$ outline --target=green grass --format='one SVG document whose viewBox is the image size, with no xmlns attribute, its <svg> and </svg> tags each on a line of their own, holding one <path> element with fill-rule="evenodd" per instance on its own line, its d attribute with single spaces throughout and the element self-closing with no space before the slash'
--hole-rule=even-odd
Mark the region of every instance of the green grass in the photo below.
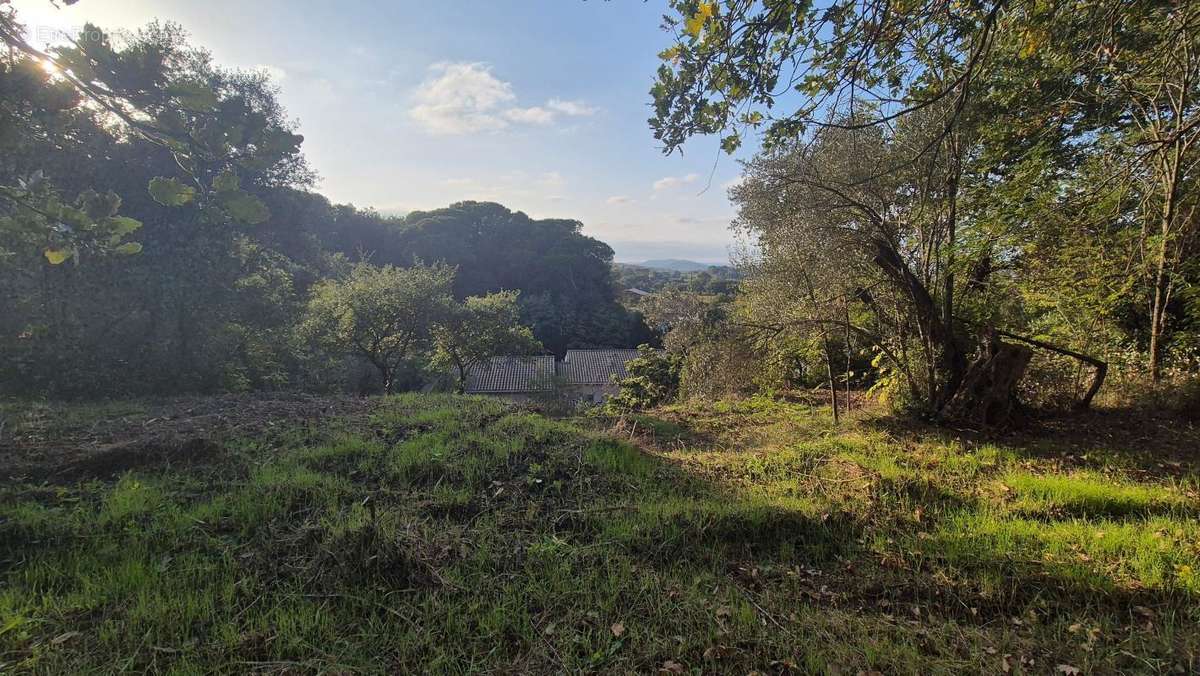
<svg viewBox="0 0 1200 676">
<path fill-rule="evenodd" d="M 1027 513 L 1056 514 L 1071 514 L 1083 516 L 1120 516 L 1136 514 L 1174 513 L 1180 516 L 1196 515 L 1198 506 L 1194 500 L 1189 500 L 1179 491 L 1160 486 L 1135 483 L 1092 473 L 1080 473 L 1068 475 L 1034 475 L 1027 473 L 1015 473 L 1004 477 L 1001 482 L 1017 494 L 1013 509 Z"/>
<path fill-rule="evenodd" d="M 0 672 L 76 673 L 651 672 L 676 664 L 693 673 L 1059 673 L 1062 664 L 1090 673 L 1195 673 L 1200 666 L 1200 536 L 1197 467 L 1177 464 L 1159 475 L 1141 469 L 1147 448 L 1106 448 L 1107 470 L 1027 444 L 981 443 L 924 433 L 900 437 L 867 412 L 835 429 L 822 409 L 764 398 L 671 406 L 628 420 L 615 434 L 595 419 L 553 420 L 493 400 L 439 395 L 407 395 L 376 400 L 370 409 L 305 425 L 279 424 L 251 437 L 222 436 L 219 451 L 187 465 L 136 464 L 132 471 L 59 480 L 19 479 L 0 486 Z M 128 416 L 130 431 L 156 416 L 150 407 L 108 404 L 80 409 L 55 405 L 54 414 L 72 422 L 54 437 L 71 444 L 72 430 Z M 5 414 L 23 420 L 35 419 L 8 403 Z"/>
</svg>

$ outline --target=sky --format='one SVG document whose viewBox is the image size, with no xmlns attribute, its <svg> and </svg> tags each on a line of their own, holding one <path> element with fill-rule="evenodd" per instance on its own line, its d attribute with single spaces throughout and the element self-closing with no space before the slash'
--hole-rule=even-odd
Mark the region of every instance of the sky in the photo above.
<svg viewBox="0 0 1200 676">
<path fill-rule="evenodd" d="M 223 66 L 267 70 L 280 88 L 280 99 L 306 139 L 302 149 L 321 178 L 317 190 L 334 201 L 394 213 L 442 207 L 463 199 L 496 201 L 537 218 L 572 218 L 584 222 L 584 232 L 613 246 L 618 261 L 635 262 L 652 258 L 685 258 L 708 263 L 726 263 L 734 239 L 727 227 L 735 212 L 726 191 L 741 173 L 736 159 L 720 152 L 716 138 L 696 138 L 680 153 L 664 156 L 646 121 L 659 53 L 672 38 L 660 28 L 666 0 L 458 0 L 317 2 L 313 0 L 82 0 L 73 6 L 56 8 L 47 0 L 13 0 L 12 4 L 40 47 L 59 31 L 76 29 L 89 21 L 107 30 L 133 29 L 155 19 L 177 22 Z"/>
</svg>

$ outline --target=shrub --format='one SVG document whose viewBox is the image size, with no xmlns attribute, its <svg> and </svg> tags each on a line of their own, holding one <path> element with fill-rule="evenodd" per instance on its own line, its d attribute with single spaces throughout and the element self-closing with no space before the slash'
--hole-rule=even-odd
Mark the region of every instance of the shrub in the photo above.
<svg viewBox="0 0 1200 676">
<path fill-rule="evenodd" d="M 620 390 L 607 404 L 610 409 L 618 411 L 639 410 L 671 401 L 678 395 L 682 363 L 677 355 L 656 350 L 644 344 L 638 347 L 639 356 L 626 364 L 628 376 L 619 382 Z"/>
</svg>

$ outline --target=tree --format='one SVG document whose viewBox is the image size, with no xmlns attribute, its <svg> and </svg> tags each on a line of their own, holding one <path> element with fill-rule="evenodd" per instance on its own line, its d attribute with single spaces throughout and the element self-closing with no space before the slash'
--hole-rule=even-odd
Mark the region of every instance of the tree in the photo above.
<svg viewBox="0 0 1200 676">
<path fill-rule="evenodd" d="M 651 336 L 640 317 L 621 306 L 614 293 L 611 267 L 613 252 L 609 246 L 582 233 L 582 222 L 568 219 L 534 219 L 495 203 L 467 201 L 430 211 L 413 212 L 400 219 L 383 219 L 369 213 L 340 213 L 330 232 L 321 234 L 328 247 L 353 257 L 365 252 L 376 263 L 409 266 L 419 261 L 442 262 L 459 268 L 453 293 L 459 299 L 507 290 L 520 291 L 518 302 L 523 322 L 533 329 L 535 337 L 549 350 L 561 355 L 568 348 L 634 346 Z"/>
<path fill-rule="evenodd" d="M 659 351 L 644 343 L 638 347 L 638 356 L 626 363 L 627 376 L 619 381 L 619 392 L 609 400 L 608 407 L 618 411 L 640 410 L 669 402 L 675 398 L 679 393 L 682 362 L 678 355 Z"/>
<path fill-rule="evenodd" d="M 928 408 L 939 413 L 958 395 L 974 354 L 978 359 L 1022 359 L 998 343 L 1001 337 L 1072 358 L 1094 369 L 1092 383 L 1079 402 L 1086 406 L 1103 380 L 1106 364 L 1075 349 L 1015 334 L 1016 328 L 1045 328 L 1049 316 L 1022 305 L 1021 289 L 1054 296 L 1057 289 L 1032 286 L 1020 275 L 1031 268 L 1060 273 L 1061 293 L 1097 308 L 1114 306 L 1110 289 L 1146 296 L 1149 373 L 1156 379 L 1171 318 L 1191 307 L 1195 280 L 1188 254 L 1195 250 L 1195 141 L 1200 135 L 1196 89 L 1200 9 L 1190 3 L 1096 0 L 1068 4 L 1010 0 L 957 2 L 861 0 L 839 3 L 674 0 L 665 26 L 676 31 L 651 92 L 655 105 L 650 125 L 669 153 L 697 134 L 723 134 L 723 148 L 732 153 L 747 133 L 761 130 L 765 151 L 755 164 L 774 163 L 771 187 L 806 188 L 853 227 L 825 240 L 824 250 L 837 258 L 834 242 L 873 221 L 876 235 L 852 257 L 877 269 L 854 266 L 850 314 L 864 308 L 879 319 L 901 307 L 909 322 L 875 327 L 916 340 L 917 351 L 900 350 L 885 358 L 911 381 Z M 1091 276 L 1086 258 L 1059 272 L 1045 264 L 1064 257 L 1051 248 L 1058 241 L 1114 255 L 1114 235 L 1130 222 L 1141 232 L 1140 249 Z M 802 159 L 833 143 L 849 152 L 875 137 L 885 150 L 849 173 L 844 158 L 788 166 L 774 152 Z M 1131 196 L 1140 209 L 1125 209 L 1106 224 L 1080 221 L 1129 203 Z M 1106 286 L 1090 299 L 1077 288 L 1089 276 Z M 1060 227 L 1099 233 L 1094 247 Z M 1127 162 L 1095 161 L 1117 147 Z M 1075 329 L 1076 341 L 1087 344 L 1097 331 Z M 1013 380 L 972 378 L 974 386 Z M 1113 283 L 1111 271 L 1124 269 L 1124 280 Z"/>
<path fill-rule="evenodd" d="M 730 153 L 741 145 L 744 132 L 764 128 L 766 147 L 793 142 L 814 128 L 840 127 L 854 129 L 883 125 L 942 101 L 958 111 L 968 98 L 1006 0 L 975 0 L 952 3 L 932 0 L 898 3 L 882 0 L 818 3 L 801 0 L 758 2 L 750 0 L 671 0 L 672 13 L 664 18 L 664 27 L 674 32 L 674 43 L 659 55 L 663 62 L 651 93 L 655 113 L 649 123 L 668 154 L 697 134 L 725 134 L 721 146 Z M 831 112 L 851 113 L 853 120 L 830 121 Z M 945 130 L 952 130 L 955 118 L 950 118 Z M 922 156 L 934 148 L 921 148 Z"/>
<path fill-rule="evenodd" d="M 55 266 L 88 255 L 133 255 L 141 250 L 140 243 L 128 239 L 143 223 L 119 212 L 123 200 L 113 191 L 98 191 L 90 186 L 67 194 L 56 182 L 46 157 L 94 144 L 107 134 L 85 107 L 85 100 L 67 83 L 55 77 L 35 59 L 19 54 L 0 55 L 0 87 L 4 105 L 0 107 L 0 152 L 5 160 L 0 161 L 0 262 L 37 259 Z M 5 10 L 0 9 L 0 34 L 5 30 Z M 75 148 L 62 146 L 65 139 L 73 140 Z"/>
<path fill-rule="evenodd" d="M 436 328 L 452 311 L 451 291 L 456 270 L 445 265 L 417 266 L 411 268 L 379 267 L 359 262 L 345 280 L 323 280 L 314 289 L 300 327 L 301 334 L 313 343 L 335 354 L 355 354 L 369 361 L 379 372 L 385 392 L 392 393 L 397 369 L 417 352 L 431 347 Z"/>
<path fill-rule="evenodd" d="M 454 368 L 457 376 L 456 388 L 459 393 L 464 391 L 467 377 L 471 369 L 491 356 L 533 354 L 543 349 L 529 328 L 520 324 L 517 292 L 500 292 L 481 296 L 473 296 L 449 308 L 433 329 L 436 348 L 434 363 Z"/>
<path fill-rule="evenodd" d="M 1128 234 L 1134 243 L 1119 263 L 1125 278 L 1119 285 L 1141 316 L 1124 327 L 1145 349 L 1145 370 L 1153 382 L 1159 379 L 1174 332 L 1186 329 L 1186 303 L 1179 300 L 1197 280 L 1187 261 L 1195 254 L 1200 232 L 1193 214 L 1199 197 L 1193 173 L 1200 160 L 1200 8 L 1194 3 L 1164 3 L 1147 0 L 1125 3 L 1091 0 L 1066 10 L 1036 3 L 1017 3 L 1005 14 L 992 61 L 993 83 L 984 99 L 989 156 L 999 187 L 1027 169 L 1025 158 L 1034 155 L 1042 163 L 1046 182 L 1058 184 L 1066 198 L 1048 201 L 1052 211 L 1034 213 L 1024 231 L 1038 240 L 1039 223 L 1065 216 L 1078 229 L 1099 233 L 1101 241 Z M 1029 213 L 1028 200 L 1014 200 L 992 213 L 1012 215 L 1020 210 Z M 1084 266 L 1067 264 L 1066 270 L 1084 276 Z"/>
<path fill-rule="evenodd" d="M 924 180 L 936 168 L 921 164 L 879 175 L 876 168 L 893 163 L 938 130 L 936 110 L 906 118 L 893 135 L 876 128 L 848 129 L 852 122 L 818 131 L 809 145 L 768 151 L 747 165 L 746 180 L 731 192 L 740 209 L 737 225 L 758 240 L 761 257 L 758 279 L 747 284 L 751 293 L 774 294 L 774 300 L 759 306 L 767 314 L 758 319 L 761 326 L 802 328 L 820 334 L 826 347 L 831 393 L 834 370 L 830 335 L 850 329 L 885 355 L 918 405 L 939 411 L 955 393 L 966 368 L 966 352 L 943 294 L 953 265 L 945 204 L 950 198 L 944 190 L 930 190 Z M 848 322 L 855 303 L 872 318 L 868 327 Z"/>
<path fill-rule="evenodd" d="M 290 132 L 273 94 L 263 86 L 264 77 L 216 69 L 207 53 L 189 47 L 179 26 L 153 23 L 138 32 L 124 48 L 117 48 L 107 33 L 90 24 L 69 45 L 42 52 L 27 42 L 11 8 L 0 9 L 0 36 L 11 49 L 6 71 L 22 74 L 26 100 L 45 105 L 47 98 L 40 90 L 54 90 L 49 99 L 57 109 L 75 108 L 106 119 L 106 123 L 171 154 L 175 176 L 157 176 L 148 182 L 149 193 L 162 205 L 174 207 L 195 203 L 206 222 L 255 225 L 268 219 L 267 207 L 243 183 L 290 184 L 308 170 L 298 150 L 303 137 Z M 43 255 L 51 265 L 78 258 L 82 245 L 95 250 L 105 246 L 125 254 L 141 251 L 139 244 L 121 241 L 140 224 L 132 219 L 114 217 L 121 200 L 114 194 L 81 196 L 73 207 L 62 204 L 52 187 L 37 188 L 29 183 L 47 184 L 44 171 L 31 174 L 37 181 L 20 181 L 15 185 L 0 184 L 0 197 L 12 207 L 3 229 L 27 232 L 34 239 L 48 239 Z M 37 137 L 45 122 L 38 115 L 16 115 L 20 136 Z M 30 84 L 29 71 L 43 71 L 42 81 Z"/>
<path fill-rule="evenodd" d="M 651 125 L 669 153 L 695 133 L 730 133 L 721 144 L 730 153 L 740 145 L 740 129 L 766 126 L 764 170 L 773 187 L 789 186 L 792 192 L 805 193 L 828 211 L 809 223 L 817 249 L 847 248 L 849 268 L 880 280 L 904 304 L 906 321 L 911 319 L 923 359 L 920 390 L 914 393 L 927 409 L 939 412 L 954 395 L 967 367 L 966 350 L 955 323 L 956 240 L 959 229 L 957 206 L 967 128 L 962 123 L 979 57 L 989 41 L 1000 3 L 914 3 L 901 7 L 874 0 L 819 7 L 802 2 L 752 3 L 733 0 L 723 3 L 678 1 L 672 4 L 682 19 L 667 19 L 669 25 L 682 26 L 674 45 L 662 54 L 664 62 L 652 94 L 656 103 Z M 781 81 L 802 95 L 792 111 L 775 109 Z M 845 288 L 841 298 L 850 298 L 854 290 Z"/>
<path fill-rule="evenodd" d="M 0 286 L 0 342 L 6 355 L 4 387 L 24 393 L 57 396 L 129 395 L 281 386 L 299 372 L 291 344 L 279 337 L 290 333 L 309 286 L 326 268 L 327 254 L 315 246 L 320 220 L 295 208 L 295 195 L 312 182 L 292 125 L 278 102 L 274 85 L 263 73 L 232 71 L 215 66 L 206 52 L 190 45 L 178 25 L 154 24 L 116 40 L 90 28 L 65 48 L 29 54 L 19 43 L 0 55 L 0 63 L 14 64 L 5 74 L 0 116 L 7 114 L 0 164 L 0 185 L 21 186 L 50 195 L 71 209 L 87 211 L 98 227 L 82 226 L 68 209 L 56 207 L 54 227 L 40 228 L 22 206 L 0 198 Z M 173 145 L 147 128 L 169 121 L 191 140 Z M 135 128 L 90 95 L 97 94 L 134 117 Z M 125 228 L 119 239 L 104 223 Z M 68 194 L 87 198 L 68 203 Z"/>
<path fill-rule="evenodd" d="M 1163 49 L 1147 52 L 1133 48 L 1115 51 L 1109 67 L 1117 72 L 1114 78 L 1117 91 L 1128 97 L 1131 126 L 1129 143 L 1140 150 L 1141 170 L 1134 175 L 1142 185 L 1143 239 L 1151 291 L 1149 310 L 1150 331 L 1148 364 L 1151 380 L 1157 382 L 1161 376 L 1168 310 L 1172 297 L 1181 286 L 1182 267 L 1200 245 L 1200 229 L 1196 217 L 1200 194 L 1197 190 L 1195 172 L 1200 163 L 1200 47 L 1200 7 L 1187 3 L 1171 10 L 1158 9 L 1140 29 L 1150 34 L 1153 43 L 1163 45 Z"/>
</svg>

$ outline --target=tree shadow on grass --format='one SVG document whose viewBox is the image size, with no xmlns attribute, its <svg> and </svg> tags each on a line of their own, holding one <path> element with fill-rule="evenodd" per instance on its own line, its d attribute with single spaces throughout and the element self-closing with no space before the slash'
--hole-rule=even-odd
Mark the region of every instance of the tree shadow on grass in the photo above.
<svg viewBox="0 0 1200 676">
<path fill-rule="evenodd" d="M 1129 467 L 1152 477 L 1178 477 L 1200 473 L 1200 425 L 1172 414 L 1130 409 L 1101 409 L 1081 412 L 1048 414 L 1029 418 L 1024 426 L 1006 430 L 968 429 L 897 416 L 867 417 L 861 423 L 868 428 L 881 431 L 898 440 L 908 443 L 935 441 L 943 443 L 994 444 L 1014 451 L 1027 457 L 1051 460 L 1067 466 L 1103 466 L 1113 464 Z"/>
<path fill-rule="evenodd" d="M 682 565 L 728 574 L 730 582 L 757 592 L 761 580 L 746 578 L 743 568 L 802 570 L 811 565 L 823 572 L 811 591 L 796 592 L 795 582 L 766 582 L 776 602 L 852 607 L 865 614 L 905 613 L 914 605 L 941 618 L 978 626 L 1010 619 L 1034 608 L 1045 617 L 1070 619 L 1083 613 L 1105 615 L 1120 623 L 1145 623 L 1147 614 L 1177 615 L 1187 621 L 1200 621 L 1182 609 L 1195 601 L 1195 594 L 1173 583 L 1148 580 L 1128 584 L 1104 572 L 1104 566 L 1070 558 L 1043 559 L 1039 546 L 1021 555 L 987 540 L 987 532 L 954 531 L 954 515 L 985 514 L 987 507 L 974 497 L 949 490 L 921 476 L 876 477 L 872 489 L 924 513 L 910 522 L 904 514 L 811 509 L 811 505 L 774 504 L 690 471 L 683 465 L 660 458 L 657 476 L 663 484 L 688 488 L 671 497 L 618 514 L 595 514 L 579 523 L 589 539 L 613 542 L 638 561 L 666 572 Z M 1181 515 L 1165 505 L 1092 504 L 1078 506 L 1085 512 L 1106 512 L 1131 520 L 1162 514 Z M 1015 512 L 1013 518 L 1031 518 Z"/>
</svg>

